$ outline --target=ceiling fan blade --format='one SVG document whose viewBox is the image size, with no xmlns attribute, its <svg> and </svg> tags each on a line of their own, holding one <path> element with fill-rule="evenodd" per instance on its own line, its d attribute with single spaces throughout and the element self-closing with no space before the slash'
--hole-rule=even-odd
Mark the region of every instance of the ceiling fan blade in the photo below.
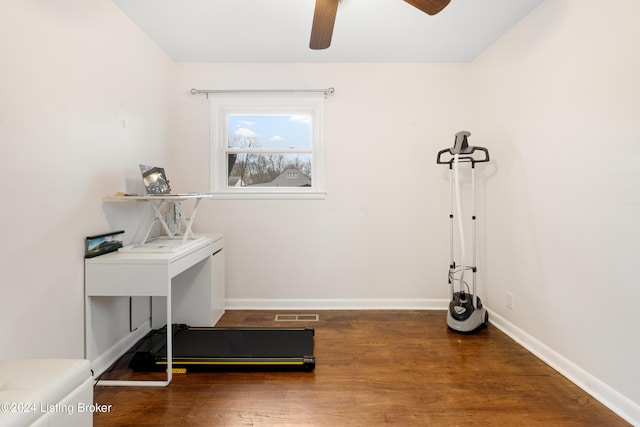
<svg viewBox="0 0 640 427">
<path fill-rule="evenodd" d="M 447 6 L 450 2 L 450 0 L 404 0 L 408 3 L 417 8 L 430 15 L 434 15 L 438 13 Z"/>
<path fill-rule="evenodd" d="M 329 47 L 331 43 L 332 36 L 339 0 L 316 0 L 311 35 L 310 43 L 309 47 L 312 49 L 325 49 Z"/>
</svg>

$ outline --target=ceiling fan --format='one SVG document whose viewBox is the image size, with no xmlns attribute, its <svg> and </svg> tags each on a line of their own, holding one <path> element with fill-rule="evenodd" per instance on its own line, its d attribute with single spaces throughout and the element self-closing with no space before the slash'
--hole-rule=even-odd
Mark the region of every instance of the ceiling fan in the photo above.
<svg viewBox="0 0 640 427">
<path fill-rule="evenodd" d="M 339 0 L 316 0 L 310 42 L 310 48 L 315 50 L 328 48 L 330 46 Z M 430 15 L 434 15 L 438 13 L 448 5 L 451 0 L 403 0 L 406 2 L 426 13 Z"/>
</svg>

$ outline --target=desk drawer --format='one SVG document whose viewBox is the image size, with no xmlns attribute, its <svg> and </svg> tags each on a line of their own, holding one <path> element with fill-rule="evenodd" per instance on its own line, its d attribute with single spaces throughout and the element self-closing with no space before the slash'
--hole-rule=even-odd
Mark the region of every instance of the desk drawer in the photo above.
<svg viewBox="0 0 640 427">
<path fill-rule="evenodd" d="M 210 256 L 215 252 L 214 247 L 214 242 L 210 242 L 205 246 L 199 249 L 185 255 L 172 261 L 169 265 L 169 273 L 170 277 L 174 277 L 206 258 Z"/>
<path fill-rule="evenodd" d="M 142 264 L 87 264 L 85 274 L 85 292 L 87 296 L 168 296 L 170 281 L 168 274 L 168 266 Z"/>
</svg>

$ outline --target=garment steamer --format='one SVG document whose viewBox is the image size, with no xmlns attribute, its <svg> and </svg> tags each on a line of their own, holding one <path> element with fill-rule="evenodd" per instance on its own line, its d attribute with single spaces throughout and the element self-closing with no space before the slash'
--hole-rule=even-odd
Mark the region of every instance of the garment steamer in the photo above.
<svg viewBox="0 0 640 427">
<path fill-rule="evenodd" d="M 437 164 L 449 164 L 450 200 L 450 262 L 448 276 L 451 298 L 447 315 L 447 323 L 450 328 L 456 331 L 470 333 L 488 325 L 488 312 L 477 295 L 476 282 L 476 231 L 475 198 L 475 163 L 489 162 L 489 154 L 487 148 L 470 146 L 468 140 L 471 132 L 461 131 L 455 134 L 455 140 L 453 148 L 445 149 L 438 152 Z M 472 252 L 472 265 L 467 267 L 460 192 L 459 171 L 460 163 L 471 163 L 472 215 L 472 235 L 473 239 Z M 454 258 L 454 197 L 456 210 L 460 252 L 460 264 L 456 265 Z M 466 270 L 471 270 L 472 280 L 472 286 L 471 291 L 465 279 Z M 443 155 L 449 155 L 449 161 L 443 161 Z"/>
</svg>

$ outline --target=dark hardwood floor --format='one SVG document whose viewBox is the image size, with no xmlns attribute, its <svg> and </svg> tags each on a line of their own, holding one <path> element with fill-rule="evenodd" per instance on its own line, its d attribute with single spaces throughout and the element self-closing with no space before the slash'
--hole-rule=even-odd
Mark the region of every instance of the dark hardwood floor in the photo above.
<svg viewBox="0 0 640 427">
<path fill-rule="evenodd" d="M 626 422 L 491 325 L 473 335 L 462 335 L 447 329 L 444 311 L 313 311 L 321 316 L 318 322 L 275 322 L 275 315 L 286 311 L 228 311 L 217 326 L 307 326 L 315 328 L 314 347 L 317 368 L 312 372 L 204 373 L 192 372 L 174 375 L 173 382 L 166 388 L 132 387 L 95 387 L 95 403 L 112 405 L 111 412 L 94 415 L 94 426 L 372 426 L 385 424 L 403 426 L 623 426 Z M 131 376 L 125 371 L 118 368 L 113 370 L 112 376 Z"/>
</svg>

